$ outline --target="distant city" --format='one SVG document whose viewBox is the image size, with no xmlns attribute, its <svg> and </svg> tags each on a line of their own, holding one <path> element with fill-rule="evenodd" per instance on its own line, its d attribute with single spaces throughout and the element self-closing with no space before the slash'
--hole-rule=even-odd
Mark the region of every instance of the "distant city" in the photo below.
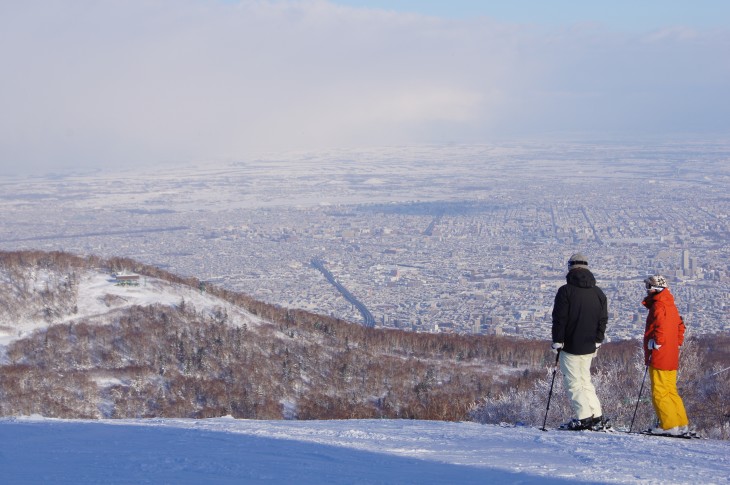
<svg viewBox="0 0 730 485">
<path fill-rule="evenodd" d="M 490 333 L 549 340 L 554 293 L 565 280 L 567 258 L 576 251 L 584 253 L 609 302 L 608 339 L 619 340 L 641 336 L 646 313 L 640 303 L 645 294 L 642 278 L 655 272 L 667 276 L 690 333 L 704 334 L 730 331 L 730 142 L 685 144 L 531 144 L 390 148 L 287 155 L 258 160 L 151 169 L 143 172 L 56 174 L 39 178 L 0 178 L 0 249 L 62 250 L 83 255 L 124 256 L 244 293 L 284 307 L 300 308 L 371 326 L 427 332 Z"/>
</svg>

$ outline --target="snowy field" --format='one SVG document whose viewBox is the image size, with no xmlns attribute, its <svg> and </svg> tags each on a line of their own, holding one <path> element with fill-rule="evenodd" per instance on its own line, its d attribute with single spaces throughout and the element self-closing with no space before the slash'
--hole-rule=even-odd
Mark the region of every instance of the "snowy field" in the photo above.
<svg viewBox="0 0 730 485">
<path fill-rule="evenodd" d="M 677 439 L 613 433 L 542 431 L 532 428 L 512 428 L 478 424 L 393 420 L 294 421 L 257 421 L 222 418 L 202 420 L 172 419 L 92 421 L 74 421 L 29 417 L 0 419 L 0 483 L 9 484 L 241 484 L 254 483 L 311 485 L 332 484 L 475 484 L 508 483 L 573 484 L 577 483 L 708 484 L 730 483 L 730 443 L 725 441 Z"/>
</svg>

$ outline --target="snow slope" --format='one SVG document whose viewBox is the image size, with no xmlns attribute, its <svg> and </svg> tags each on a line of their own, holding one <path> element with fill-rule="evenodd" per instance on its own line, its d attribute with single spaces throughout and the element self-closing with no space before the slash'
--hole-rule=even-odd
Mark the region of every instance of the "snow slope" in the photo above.
<svg viewBox="0 0 730 485">
<path fill-rule="evenodd" d="M 260 318 L 243 309 L 196 289 L 154 278 L 141 276 L 139 286 L 118 286 L 110 274 L 94 271 L 87 271 L 81 276 L 76 296 L 77 300 L 77 313 L 67 316 L 51 323 L 64 323 L 83 320 L 91 322 L 98 321 L 106 323 L 113 312 L 136 305 L 142 306 L 156 304 L 175 306 L 184 301 L 186 305 L 193 305 L 197 310 L 210 312 L 217 308 L 225 310 L 229 316 L 229 324 L 239 326 L 245 324 L 249 326 L 257 325 L 261 322 Z M 27 336 L 35 330 L 47 327 L 49 323 L 39 318 L 27 318 L 4 322 L 0 317 L 0 347 L 7 345 L 13 341 Z"/>
<path fill-rule="evenodd" d="M 459 484 L 515 483 L 566 484 L 582 483 L 655 484 L 695 483 L 700 484 L 730 483 L 730 443 L 725 441 L 672 439 L 637 435 L 552 431 L 462 423 L 391 420 L 299 421 L 256 421 L 221 418 L 202 420 L 178 419 L 75 421 L 29 417 L 0 419 L 0 481 L 4 484 L 138 484 L 142 483 L 207 484 L 261 483 L 274 484 Z"/>
</svg>

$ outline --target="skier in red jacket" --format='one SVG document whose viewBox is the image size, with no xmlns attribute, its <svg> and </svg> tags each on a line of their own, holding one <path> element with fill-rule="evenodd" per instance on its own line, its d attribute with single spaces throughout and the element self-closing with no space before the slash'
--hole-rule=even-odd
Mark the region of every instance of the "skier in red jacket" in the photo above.
<svg viewBox="0 0 730 485">
<path fill-rule="evenodd" d="M 649 309 L 644 336 L 644 346 L 645 362 L 649 367 L 652 391 L 652 402 L 659 421 L 659 427 L 652 429 L 651 433 L 677 435 L 688 433 L 688 420 L 682 400 L 678 393 L 676 383 L 679 360 L 679 349 L 683 342 L 685 327 L 676 307 L 673 295 L 670 293 L 666 279 L 660 275 L 653 275 L 644 280 L 647 292 L 642 304 Z"/>
</svg>

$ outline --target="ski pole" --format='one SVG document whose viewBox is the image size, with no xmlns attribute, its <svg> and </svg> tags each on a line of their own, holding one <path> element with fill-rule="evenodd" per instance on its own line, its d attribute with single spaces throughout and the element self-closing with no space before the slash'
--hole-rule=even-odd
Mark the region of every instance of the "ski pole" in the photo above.
<svg viewBox="0 0 730 485">
<path fill-rule="evenodd" d="M 629 433 L 631 433 L 636 415 L 641 396 L 646 378 L 650 361 L 651 361 L 651 352 L 649 355 L 648 362 L 645 367 L 645 373 L 644 373 L 640 389 L 632 419 L 630 424 Z"/>
<path fill-rule="evenodd" d="M 730 370 L 730 367 L 728 367 L 712 374 L 710 374 L 710 377 L 717 375 L 726 371 Z"/>
<path fill-rule="evenodd" d="M 546 411 L 542 428 L 540 429 L 543 431 L 547 431 L 546 427 L 546 422 L 548 414 L 550 403 L 553 391 L 554 382 L 559 361 L 560 349 L 557 349 L 556 359 L 552 375 L 552 379 L 549 392 Z"/>
</svg>

